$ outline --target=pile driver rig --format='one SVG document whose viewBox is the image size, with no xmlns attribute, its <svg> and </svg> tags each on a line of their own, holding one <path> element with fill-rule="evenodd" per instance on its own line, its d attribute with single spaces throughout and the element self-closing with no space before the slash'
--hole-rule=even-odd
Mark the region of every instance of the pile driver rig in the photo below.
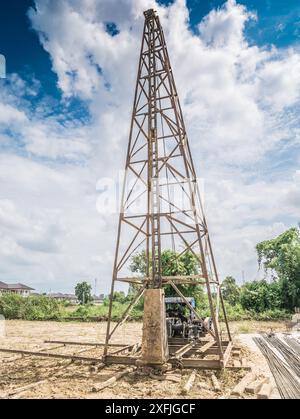
<svg viewBox="0 0 300 419">
<path fill-rule="evenodd" d="M 164 35 L 160 20 L 155 11 L 151 9 L 144 13 L 145 19 L 131 122 L 116 248 L 110 296 L 109 314 L 103 360 L 107 364 L 123 364 L 158 367 L 167 363 L 188 368 L 224 368 L 229 358 L 232 346 L 232 341 L 210 238 L 182 112 Z M 192 313 L 194 322 L 201 328 L 201 333 L 188 335 L 184 334 L 173 336 L 167 330 L 165 298 L 165 287 L 171 288 L 180 300 Z M 113 337 L 128 318 L 132 309 L 142 297 L 144 301 L 143 330 L 142 343 L 132 353 L 127 348 L 111 353 L 110 346 Z M 188 253 L 197 259 L 199 267 L 197 274 L 187 275 L 164 276 L 162 269 L 162 252 L 170 248 L 177 259 Z M 117 282 L 133 284 L 136 294 L 128 306 L 119 322 L 114 324 L 112 320 L 113 298 Z M 192 304 L 184 290 L 188 284 L 190 290 L 199 286 L 204 287 L 208 299 L 210 314 L 209 319 L 203 318 Z M 132 256 L 141 251 L 145 252 L 145 276 L 129 276 L 129 266 Z M 225 333 L 221 333 L 219 319 L 220 311 L 225 328 Z"/>
</svg>

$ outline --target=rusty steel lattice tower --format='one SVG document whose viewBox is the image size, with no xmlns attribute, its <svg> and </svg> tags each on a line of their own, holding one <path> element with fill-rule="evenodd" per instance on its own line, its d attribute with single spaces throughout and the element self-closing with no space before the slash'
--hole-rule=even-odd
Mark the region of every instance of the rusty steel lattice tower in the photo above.
<svg viewBox="0 0 300 419">
<path fill-rule="evenodd" d="M 164 292 L 165 285 L 171 286 L 192 311 L 212 339 L 205 344 L 218 356 L 219 365 L 224 366 L 229 355 L 231 346 L 231 338 L 210 239 L 204 214 L 195 171 L 173 74 L 171 67 L 165 39 L 159 18 L 153 10 L 144 12 L 145 22 L 142 40 L 126 164 L 112 282 L 104 359 L 109 363 L 135 363 L 137 358 L 123 355 L 121 349 L 117 356 L 109 353 L 111 339 L 118 327 L 127 320 L 132 309 L 142 296 L 144 297 L 144 314 L 143 337 L 139 362 L 143 364 L 158 364 L 172 359 L 172 352 L 169 347 L 166 334 Z M 199 269 L 194 275 L 178 276 L 163 276 L 162 271 L 161 251 L 171 249 L 178 259 L 188 254 L 193 255 L 199 261 Z M 181 285 L 204 286 L 207 292 L 213 327 L 209 327 L 206 321 L 195 311 L 182 291 Z M 117 281 L 133 284 L 137 293 L 118 323 L 112 326 L 113 295 Z M 146 259 L 144 276 L 131 276 L 129 267 L 132 256 L 143 250 Z M 218 318 L 221 309 L 226 327 L 227 340 L 222 339 Z M 193 348 L 196 343 L 183 341 L 186 347 L 181 356 Z"/>
</svg>

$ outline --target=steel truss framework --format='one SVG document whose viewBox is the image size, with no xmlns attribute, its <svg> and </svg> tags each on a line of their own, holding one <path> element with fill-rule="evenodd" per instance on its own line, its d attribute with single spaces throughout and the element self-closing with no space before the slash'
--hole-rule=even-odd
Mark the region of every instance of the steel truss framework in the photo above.
<svg viewBox="0 0 300 419">
<path fill-rule="evenodd" d="M 145 23 L 143 32 L 126 163 L 113 274 L 110 297 L 109 315 L 104 356 L 108 353 L 109 344 L 114 333 L 128 318 L 132 309 L 142 296 L 145 288 L 161 288 L 168 284 L 185 300 L 180 288 L 181 284 L 206 287 L 214 330 L 210 332 L 216 345 L 219 358 L 223 360 L 225 351 L 219 328 L 219 311 L 222 310 L 227 332 L 227 343 L 231 342 L 231 338 L 214 257 L 202 203 L 194 165 L 187 136 L 181 108 L 167 49 L 165 38 L 159 18 L 153 10 L 148 10 L 145 14 Z M 194 255 L 199 262 L 199 272 L 191 276 L 162 276 L 161 255 L 164 249 L 172 249 L 179 259 L 188 252 Z M 111 321 L 114 289 L 118 281 L 136 285 L 138 289 L 136 296 L 126 310 L 121 320 L 112 328 Z M 129 275 L 129 266 L 132 256 L 143 250 L 146 256 L 145 277 Z M 202 323 L 201 318 L 195 314 Z"/>
</svg>

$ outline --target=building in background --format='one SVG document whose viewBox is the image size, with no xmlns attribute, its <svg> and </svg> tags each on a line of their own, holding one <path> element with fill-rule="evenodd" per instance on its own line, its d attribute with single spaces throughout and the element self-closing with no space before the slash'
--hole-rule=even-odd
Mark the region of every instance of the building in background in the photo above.
<svg viewBox="0 0 300 419">
<path fill-rule="evenodd" d="M 65 302 L 71 304 L 71 305 L 75 305 L 79 304 L 78 298 L 73 294 L 55 293 L 54 293 L 47 294 L 47 297 L 52 298 L 56 300 L 61 302 Z"/>
<path fill-rule="evenodd" d="M 26 297 L 30 295 L 34 289 L 26 285 L 20 283 L 14 284 L 8 284 L 0 281 L 0 295 L 3 294 L 8 293 L 22 295 L 20 296 Z"/>
<path fill-rule="evenodd" d="M 104 298 L 104 294 L 100 294 L 99 296 L 94 295 L 92 298 L 93 298 L 93 304 L 98 305 L 102 305 L 105 297 Z"/>
</svg>

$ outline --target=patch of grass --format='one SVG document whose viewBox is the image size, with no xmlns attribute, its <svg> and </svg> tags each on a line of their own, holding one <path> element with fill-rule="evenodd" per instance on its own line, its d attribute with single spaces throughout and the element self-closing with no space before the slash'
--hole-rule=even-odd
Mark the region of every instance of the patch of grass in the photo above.
<svg viewBox="0 0 300 419">
<path fill-rule="evenodd" d="M 239 334 L 240 333 L 243 334 L 247 334 L 252 332 L 252 328 L 248 325 L 247 324 L 243 324 L 239 326 L 237 330 Z"/>
</svg>

